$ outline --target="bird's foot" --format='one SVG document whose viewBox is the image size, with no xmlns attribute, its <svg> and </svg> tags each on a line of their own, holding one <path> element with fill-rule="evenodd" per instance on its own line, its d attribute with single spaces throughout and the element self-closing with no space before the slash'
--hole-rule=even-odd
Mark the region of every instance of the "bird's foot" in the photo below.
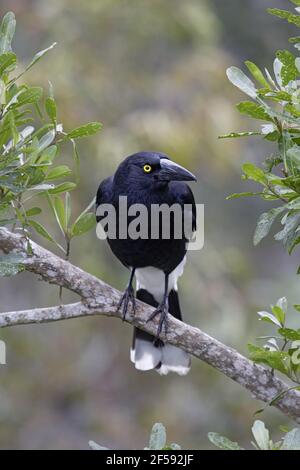
<svg viewBox="0 0 300 470">
<path fill-rule="evenodd" d="M 158 315 L 160 315 L 157 332 L 156 339 L 156 341 L 159 337 L 162 331 L 162 330 L 164 326 L 165 334 L 167 334 L 168 326 L 168 317 L 167 319 L 168 311 L 168 306 L 167 302 L 162 302 L 154 311 L 147 320 L 147 323 L 152 320 Z"/>
<path fill-rule="evenodd" d="M 128 310 L 129 302 L 130 304 L 131 302 L 133 315 L 135 315 L 136 309 L 136 303 L 134 294 L 134 290 L 132 286 L 128 286 L 124 293 L 123 294 L 119 302 L 117 307 L 117 311 L 118 311 L 122 308 L 122 317 L 123 321 L 125 320 L 127 311 Z"/>
</svg>

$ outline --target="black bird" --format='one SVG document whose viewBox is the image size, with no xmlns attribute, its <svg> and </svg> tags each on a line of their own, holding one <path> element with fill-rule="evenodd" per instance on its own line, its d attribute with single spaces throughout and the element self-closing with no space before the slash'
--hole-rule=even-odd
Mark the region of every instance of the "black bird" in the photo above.
<svg viewBox="0 0 300 470">
<path fill-rule="evenodd" d="M 163 238 L 161 228 L 157 239 L 130 238 L 120 237 L 118 231 L 119 227 L 116 221 L 116 237 L 107 237 L 110 248 L 123 265 L 130 269 L 130 279 L 118 308 L 122 308 L 124 319 L 130 302 L 135 311 L 135 302 L 132 278 L 136 277 L 136 298 L 156 308 L 150 319 L 160 314 L 158 336 L 163 327 L 167 328 L 167 316 L 168 310 L 175 318 L 182 319 L 177 290 L 177 279 L 183 272 L 186 259 L 187 241 L 186 235 L 176 238 L 174 234 L 174 222 L 170 221 L 170 239 Z M 154 204 L 166 204 L 170 206 L 177 203 L 184 214 L 184 205 L 188 204 L 192 209 L 190 213 L 192 220 L 192 230 L 196 230 L 196 208 L 192 191 L 184 181 L 196 181 L 195 176 L 186 169 L 170 160 L 167 155 L 157 152 L 140 152 L 126 158 L 119 166 L 113 176 L 104 180 L 99 186 L 96 199 L 97 221 L 105 222 L 103 215 L 99 216 L 99 206 L 110 204 L 114 207 L 117 213 L 120 209 L 120 196 L 126 196 L 128 208 L 133 204 L 144 204 L 150 210 Z M 135 327 L 132 347 L 130 357 L 136 368 L 140 370 L 147 370 L 156 369 L 162 376 L 170 371 L 176 372 L 181 375 L 185 375 L 190 369 L 190 356 L 185 352 L 174 346 L 167 344 L 147 333 Z M 151 238 L 151 216 L 149 222 L 148 232 Z M 129 223 L 133 218 L 127 218 Z"/>
</svg>

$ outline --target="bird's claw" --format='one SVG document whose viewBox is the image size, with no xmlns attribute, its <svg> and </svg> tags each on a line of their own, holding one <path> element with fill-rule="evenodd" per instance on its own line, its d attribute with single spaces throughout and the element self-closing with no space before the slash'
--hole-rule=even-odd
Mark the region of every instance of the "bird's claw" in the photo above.
<svg viewBox="0 0 300 470">
<path fill-rule="evenodd" d="M 146 323 L 153 320 L 157 315 L 160 315 L 156 337 L 156 339 L 158 339 L 162 331 L 162 330 L 164 326 L 165 334 L 167 334 L 168 328 L 168 317 L 167 319 L 168 311 L 168 305 L 165 303 L 163 303 L 157 307 L 147 320 Z"/>
<path fill-rule="evenodd" d="M 117 306 L 117 311 L 119 311 L 123 305 L 122 312 L 122 316 L 123 322 L 125 319 L 129 304 L 131 301 L 133 315 L 135 315 L 136 309 L 136 304 L 133 287 L 131 286 L 126 289 L 121 298 Z"/>
</svg>

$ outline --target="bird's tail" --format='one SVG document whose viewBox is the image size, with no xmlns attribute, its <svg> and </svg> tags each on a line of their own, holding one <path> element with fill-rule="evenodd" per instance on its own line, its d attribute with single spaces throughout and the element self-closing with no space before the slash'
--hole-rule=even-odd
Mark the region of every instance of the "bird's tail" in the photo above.
<svg viewBox="0 0 300 470">
<path fill-rule="evenodd" d="M 130 356 L 132 361 L 137 369 L 144 371 L 155 369 L 160 375 L 165 375 L 171 372 L 175 372 L 181 375 L 186 375 L 190 368 L 191 360 L 189 354 L 182 350 L 172 345 L 164 343 L 153 336 L 137 328 L 134 328 L 133 342 Z M 168 297 L 169 305 L 169 312 L 175 317 L 181 320 L 182 318 L 177 291 L 171 290 Z M 158 307 L 158 303 L 154 298 L 146 289 L 138 289 L 136 296 L 138 299 L 154 307 Z"/>
</svg>

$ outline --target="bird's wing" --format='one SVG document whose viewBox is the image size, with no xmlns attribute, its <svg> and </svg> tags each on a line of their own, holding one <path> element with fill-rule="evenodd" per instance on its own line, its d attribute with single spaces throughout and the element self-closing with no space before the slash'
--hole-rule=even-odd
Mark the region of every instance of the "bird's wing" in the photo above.
<svg viewBox="0 0 300 470">
<path fill-rule="evenodd" d="M 197 219 L 196 206 L 194 196 L 192 191 L 188 185 L 183 182 L 171 182 L 170 186 L 174 199 L 174 201 L 182 205 L 182 206 L 187 205 L 191 206 L 192 212 L 192 232 L 196 231 L 197 224 L 196 217 Z"/>
<path fill-rule="evenodd" d="M 107 203 L 111 202 L 111 198 L 112 188 L 113 177 L 109 177 L 102 181 L 99 186 L 97 191 L 95 208 L 97 209 L 101 204 Z M 97 216 L 97 222 L 99 221 Z"/>
</svg>

